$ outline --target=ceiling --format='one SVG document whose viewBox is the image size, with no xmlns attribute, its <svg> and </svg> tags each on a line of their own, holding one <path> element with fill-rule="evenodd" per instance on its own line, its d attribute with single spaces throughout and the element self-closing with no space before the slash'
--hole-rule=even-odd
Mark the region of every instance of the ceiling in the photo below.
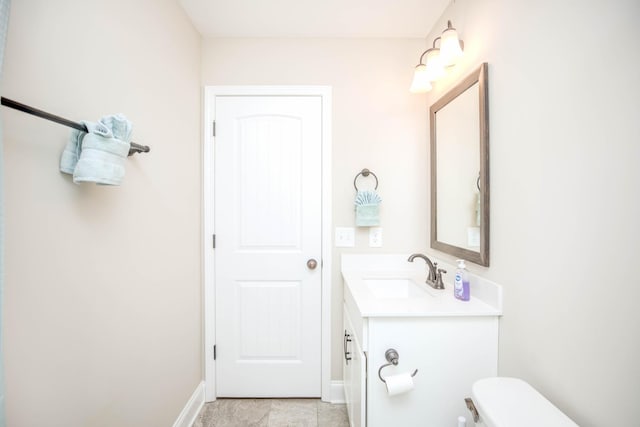
<svg viewBox="0 0 640 427">
<path fill-rule="evenodd" d="M 451 0 L 178 0 L 203 37 L 388 37 L 393 38 L 410 37 L 425 37 Z"/>
</svg>

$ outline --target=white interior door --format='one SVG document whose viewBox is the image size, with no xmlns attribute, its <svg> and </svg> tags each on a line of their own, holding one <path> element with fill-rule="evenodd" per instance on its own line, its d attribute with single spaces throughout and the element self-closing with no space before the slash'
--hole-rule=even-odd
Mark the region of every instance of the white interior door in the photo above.
<svg viewBox="0 0 640 427">
<path fill-rule="evenodd" d="M 321 175 L 322 105 L 320 96 L 216 96 L 215 101 L 216 130 L 215 145 L 215 221 L 216 247 L 215 252 L 216 360 L 216 389 L 218 397 L 319 397 L 321 393 L 321 271 L 322 179 Z"/>
</svg>

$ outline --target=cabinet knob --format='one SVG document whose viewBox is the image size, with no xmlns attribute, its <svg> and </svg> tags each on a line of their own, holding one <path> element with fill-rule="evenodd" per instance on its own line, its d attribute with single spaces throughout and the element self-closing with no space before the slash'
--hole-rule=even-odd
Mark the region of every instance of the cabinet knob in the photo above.
<svg viewBox="0 0 640 427">
<path fill-rule="evenodd" d="M 313 270 L 317 267 L 317 263 L 318 264 L 316 260 L 312 258 L 313 259 L 309 259 L 306 264 L 308 268 L 308 269 Z"/>
</svg>

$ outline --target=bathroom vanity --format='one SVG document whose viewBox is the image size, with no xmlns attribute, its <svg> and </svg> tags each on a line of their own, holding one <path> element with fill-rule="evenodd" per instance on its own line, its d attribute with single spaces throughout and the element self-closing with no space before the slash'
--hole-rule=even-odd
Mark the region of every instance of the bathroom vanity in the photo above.
<svg viewBox="0 0 640 427">
<path fill-rule="evenodd" d="M 476 380 L 497 375 L 498 333 L 498 319 L 502 312 L 502 295 L 500 286 L 472 275 L 471 300 L 465 303 L 454 298 L 450 280 L 445 280 L 445 290 L 435 290 L 424 284 L 426 269 L 424 263 L 407 263 L 408 255 L 342 255 L 342 274 L 344 281 L 344 307 L 343 366 L 345 397 L 351 427 L 404 426 L 454 426 L 460 414 L 470 418 L 463 399 L 470 395 L 472 385 Z M 401 394 L 389 395 L 383 379 L 388 376 L 407 372 L 412 373 L 417 369 L 412 389 Z M 399 355 L 398 364 L 385 367 L 379 373 L 379 368 L 388 363 L 384 353 L 392 347 Z M 453 277 L 453 267 L 441 265 L 446 268 Z"/>
</svg>

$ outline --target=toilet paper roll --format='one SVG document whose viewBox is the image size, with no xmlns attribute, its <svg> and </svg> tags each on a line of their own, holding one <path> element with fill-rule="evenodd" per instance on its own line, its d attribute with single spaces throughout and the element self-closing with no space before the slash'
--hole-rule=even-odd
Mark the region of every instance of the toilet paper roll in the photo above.
<svg viewBox="0 0 640 427">
<path fill-rule="evenodd" d="M 409 391 L 413 389 L 414 385 L 413 378 L 410 373 L 400 373 L 402 374 L 393 375 L 385 377 L 387 391 L 389 396 L 401 394 Z"/>
</svg>

